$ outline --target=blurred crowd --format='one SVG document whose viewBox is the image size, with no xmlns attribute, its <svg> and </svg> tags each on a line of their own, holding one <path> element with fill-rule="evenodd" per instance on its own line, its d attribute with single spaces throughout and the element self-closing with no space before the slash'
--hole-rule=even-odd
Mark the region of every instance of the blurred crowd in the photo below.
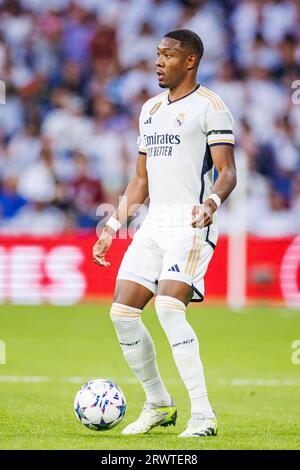
<svg viewBox="0 0 300 470">
<path fill-rule="evenodd" d="M 263 236 L 282 236 L 300 232 L 300 0 L 208 0 L 46 0 L 0 0 L 0 79 L 6 84 L 6 104 L 0 103 L 0 232 L 7 234 L 56 234 L 77 228 L 82 229 L 94 228 L 98 221 L 97 206 L 103 202 L 116 204 L 134 169 L 137 152 L 138 119 L 141 106 L 150 96 L 160 92 L 155 75 L 156 48 L 161 37 L 170 30 L 180 28 L 193 29 L 202 39 L 206 51 L 199 70 L 199 82 L 217 92 L 232 111 L 236 123 L 237 157 L 246 153 L 249 169 L 247 183 L 248 228 L 251 233 Z M 221 213 L 221 232 L 230 231 L 226 203 Z"/>
</svg>

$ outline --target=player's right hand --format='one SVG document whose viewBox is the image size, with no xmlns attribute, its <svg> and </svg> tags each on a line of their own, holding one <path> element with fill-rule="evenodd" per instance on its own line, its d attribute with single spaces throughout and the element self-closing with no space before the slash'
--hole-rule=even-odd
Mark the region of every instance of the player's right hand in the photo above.
<svg viewBox="0 0 300 470">
<path fill-rule="evenodd" d="M 207 199 L 203 204 L 195 205 L 192 210 L 192 221 L 191 223 L 192 227 L 197 228 L 203 228 L 208 226 L 212 224 L 213 220 L 213 213 L 216 211 L 217 207 L 215 202 L 211 199 Z"/>
<path fill-rule="evenodd" d="M 112 235 L 113 230 L 109 227 L 106 226 L 103 230 L 100 237 L 93 247 L 93 259 L 94 263 L 100 266 L 104 266 L 106 267 L 110 266 L 110 262 L 109 262 L 105 260 L 105 256 L 112 243 L 113 237 L 113 233 Z"/>
</svg>

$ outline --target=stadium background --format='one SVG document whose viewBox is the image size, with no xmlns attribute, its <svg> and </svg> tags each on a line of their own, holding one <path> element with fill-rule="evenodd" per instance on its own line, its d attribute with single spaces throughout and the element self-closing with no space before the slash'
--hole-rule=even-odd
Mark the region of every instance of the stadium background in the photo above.
<svg viewBox="0 0 300 470">
<path fill-rule="evenodd" d="M 0 100 L 0 304 L 0 448 L 140 448 L 159 449 L 178 448 L 176 429 L 165 435 L 156 430 L 142 442 L 135 438 L 122 441 L 117 427 L 103 438 L 79 428 L 72 414 L 72 398 L 82 381 L 94 377 L 111 377 L 124 388 L 128 401 L 127 423 L 137 415 L 143 403 L 143 397 L 122 357 L 109 320 L 109 302 L 114 286 L 116 270 L 129 240 L 116 240 L 108 256 L 113 266 L 103 272 L 92 263 L 91 252 L 100 218 L 96 208 L 102 203 L 116 204 L 134 169 L 137 152 L 137 123 L 141 106 L 146 99 L 159 92 L 154 71 L 156 47 L 164 32 L 180 27 L 192 29 L 203 38 L 205 53 L 199 72 L 199 82 L 217 92 L 230 107 L 236 123 L 236 156 L 247 161 L 246 197 L 247 222 L 246 299 L 262 306 L 245 308 L 240 316 L 225 306 L 228 292 L 228 247 L 236 214 L 226 202 L 220 209 L 221 238 L 207 275 L 207 301 L 202 305 L 190 306 L 190 319 L 199 335 L 211 398 L 219 413 L 220 437 L 214 442 L 179 444 L 184 448 L 299 448 L 299 354 L 292 363 L 291 354 L 299 336 L 300 274 L 300 108 L 299 99 L 300 59 L 300 2 L 296 0 L 195 1 L 165 0 L 47 0 L 0 0 L 0 78 L 6 89 Z M 179 428 L 187 421 L 186 397 L 151 304 L 145 311 L 145 321 L 154 337 L 162 372 L 179 405 Z M 87 300 L 96 299 L 96 303 L 87 306 Z"/>
<path fill-rule="evenodd" d="M 47 281 L 48 237 L 62 237 L 55 246 L 67 245 L 63 237 L 77 230 L 81 237 L 87 236 L 86 249 L 77 246 L 77 258 L 85 261 L 69 267 L 77 280 L 83 271 L 82 299 L 91 293 L 98 295 L 112 293 L 115 269 L 107 270 L 103 281 L 99 270 L 97 277 L 91 262 L 90 251 L 97 224 L 101 218 L 96 212 L 100 203 L 116 204 L 133 171 L 137 154 L 137 122 L 141 106 L 145 100 L 159 91 L 154 70 L 156 47 L 160 38 L 166 31 L 180 27 L 193 29 L 202 37 L 205 47 L 205 55 L 199 71 L 199 82 L 218 92 L 231 109 L 236 123 L 237 159 L 240 150 L 246 155 L 248 166 L 247 189 L 247 226 L 250 236 L 273 238 L 258 252 L 259 243 L 250 241 L 248 266 L 247 293 L 252 298 L 284 300 L 289 304 L 291 295 L 299 301 L 299 289 L 295 288 L 297 277 L 292 288 L 281 276 L 284 254 L 300 230 L 300 105 L 291 97 L 298 92 L 291 86 L 300 77 L 299 16 L 299 1 L 225 1 L 105 0 L 58 1 L 0 1 L 0 76 L 6 87 L 6 103 L 1 105 L 0 122 L 0 265 L 0 301 L 36 303 L 39 296 L 46 301 L 49 296 L 43 286 Z M 14 260 L 22 246 L 17 239 L 13 245 L 11 237 L 19 236 L 24 243 L 34 234 L 34 249 L 25 250 L 28 265 L 35 266 L 35 271 L 23 276 L 26 263 L 16 265 Z M 211 271 L 207 277 L 207 293 L 209 298 L 226 296 L 226 271 L 217 283 Z M 220 211 L 220 232 L 226 237 L 232 224 L 231 214 L 226 203 Z M 215 256 L 217 264 L 226 257 L 226 249 L 218 248 Z M 300 256 L 297 242 L 292 251 L 297 264 Z M 69 255 L 62 250 L 55 260 L 65 256 L 64 266 Z M 278 253 L 278 238 L 289 237 L 282 243 Z M 273 253 L 268 260 L 263 256 L 266 252 Z M 75 251 L 77 243 L 75 237 L 72 243 Z M 251 260 L 251 252 L 256 253 L 255 260 Z M 30 283 L 35 285 L 27 294 Z M 112 249 L 111 261 L 116 257 Z"/>
</svg>

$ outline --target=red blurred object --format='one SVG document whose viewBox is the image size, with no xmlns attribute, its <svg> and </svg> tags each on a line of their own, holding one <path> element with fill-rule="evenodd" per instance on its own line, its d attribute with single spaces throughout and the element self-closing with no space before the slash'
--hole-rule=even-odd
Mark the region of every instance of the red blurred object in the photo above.
<svg viewBox="0 0 300 470">
<path fill-rule="evenodd" d="M 45 238 L 35 237 L 0 237 L 0 303 L 6 302 L 36 304 L 40 303 L 61 304 L 71 304 L 92 298 L 109 297 L 113 294 L 117 272 L 124 253 L 131 239 L 115 239 L 106 259 L 111 262 L 110 268 L 101 268 L 92 262 L 92 248 L 96 238 L 93 233 L 86 234 L 78 233 L 69 236 L 49 237 Z M 292 294 L 300 296 L 300 238 L 271 239 L 248 237 L 247 288 L 247 300 L 259 300 L 284 303 L 284 297 Z M 206 291 L 205 295 L 207 300 L 226 300 L 227 292 L 227 237 L 220 237 L 215 253 L 205 278 Z"/>
</svg>

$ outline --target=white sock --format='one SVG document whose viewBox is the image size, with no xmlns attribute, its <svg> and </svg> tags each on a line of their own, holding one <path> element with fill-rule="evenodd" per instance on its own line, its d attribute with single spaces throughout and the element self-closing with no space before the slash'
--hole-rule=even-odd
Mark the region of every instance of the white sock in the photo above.
<svg viewBox="0 0 300 470">
<path fill-rule="evenodd" d="M 171 398 L 163 383 L 159 373 L 156 361 L 156 353 L 152 339 L 141 318 L 142 310 L 118 303 L 113 303 L 110 314 L 123 352 L 128 364 L 140 382 L 145 392 L 147 402 L 168 406 L 171 404 Z"/>
<path fill-rule="evenodd" d="M 198 340 L 194 331 L 186 319 L 186 307 L 184 303 L 173 297 L 161 295 L 156 297 L 155 304 L 158 317 L 172 348 L 173 355 L 177 368 L 189 394 L 191 402 L 191 414 L 196 415 L 200 414 L 210 418 L 215 416 L 208 399 L 203 367 L 200 357 Z"/>
</svg>

